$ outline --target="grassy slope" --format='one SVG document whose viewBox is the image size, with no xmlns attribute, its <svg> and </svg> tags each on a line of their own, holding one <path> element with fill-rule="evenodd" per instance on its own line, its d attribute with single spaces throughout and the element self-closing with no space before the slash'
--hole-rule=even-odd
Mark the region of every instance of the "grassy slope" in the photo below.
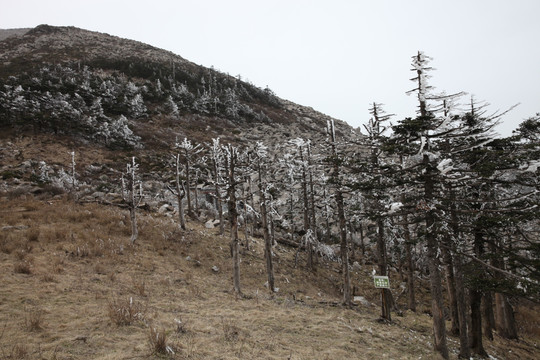
<svg viewBox="0 0 540 360">
<path fill-rule="evenodd" d="M 94 204 L 79 205 L 66 199 L 3 198 L 0 203 L 1 232 L 0 237 L 0 276 L 2 287 L 0 294 L 0 357 L 11 359 L 118 359 L 158 357 L 149 341 L 150 327 L 167 335 L 167 344 L 176 352 L 171 358 L 190 359 L 432 359 L 437 357 L 430 349 L 430 318 L 424 314 L 406 313 L 392 324 L 377 323 L 378 310 L 376 306 L 348 309 L 330 305 L 339 300 L 337 264 L 321 264 L 316 274 L 307 273 L 301 268 L 293 268 L 294 250 L 276 247 L 276 279 L 281 291 L 272 297 L 264 287 L 265 273 L 261 239 L 251 238 L 251 249 L 242 255 L 241 273 L 245 299 L 236 299 L 232 292 L 231 268 L 227 237 L 222 237 L 194 222 L 190 222 L 188 231 L 181 233 L 169 217 L 143 213 L 140 220 L 141 237 L 133 248 L 128 245 L 128 218 L 123 210 Z M 534 359 L 539 354 L 538 339 L 524 336 L 526 341 L 507 343 L 498 338 L 493 342 L 486 342 L 489 353 L 500 359 Z M 367 269 L 354 274 L 354 282 L 371 302 L 378 302 L 377 292 L 371 287 Z M 134 310 L 133 323 L 117 327 L 118 309 Z M 458 345 L 455 338 L 449 342 L 454 353 Z M 219 273 L 212 272 L 212 266 L 219 266 Z M 175 319 L 183 321 L 180 327 Z"/>
</svg>

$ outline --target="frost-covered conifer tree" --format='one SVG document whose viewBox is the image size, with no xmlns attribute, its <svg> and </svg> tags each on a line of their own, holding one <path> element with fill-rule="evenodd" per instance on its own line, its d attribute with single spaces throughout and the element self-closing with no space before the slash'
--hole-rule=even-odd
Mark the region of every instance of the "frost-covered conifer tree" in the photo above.
<svg viewBox="0 0 540 360">
<path fill-rule="evenodd" d="M 425 236 L 430 276 L 434 337 L 434 347 L 444 358 L 448 359 L 448 351 L 446 337 L 446 327 L 444 315 L 441 274 L 439 268 L 439 260 L 437 256 L 438 246 L 435 221 L 436 217 L 435 210 L 435 188 L 438 159 L 433 148 L 433 144 L 441 123 L 436 119 L 431 106 L 428 100 L 432 99 L 430 92 L 431 88 L 428 83 L 429 73 L 432 68 L 428 66 L 431 59 L 419 51 L 413 58 L 412 65 L 416 77 L 411 80 L 417 83 L 417 87 L 408 93 L 417 92 L 419 107 L 419 116 L 414 119 L 405 119 L 393 128 L 395 138 L 404 139 L 400 142 L 402 146 L 407 147 L 410 154 L 411 167 L 417 169 L 422 172 L 418 176 L 422 184 L 422 196 L 418 205 L 423 210 L 426 231 Z M 414 149 L 409 146 L 415 144 Z"/>
<path fill-rule="evenodd" d="M 389 203 L 393 200 L 389 197 L 393 183 L 389 166 L 385 166 L 382 159 L 383 155 L 382 151 L 384 138 L 384 134 L 387 129 L 386 121 L 388 121 L 391 115 L 385 114 L 381 104 L 374 103 L 370 109 L 372 117 L 364 127 L 367 132 L 368 150 L 367 160 L 358 168 L 360 172 L 358 183 L 364 194 L 366 201 L 364 212 L 370 219 L 376 223 L 377 232 L 376 233 L 377 254 L 379 271 L 379 275 L 386 276 L 388 275 L 387 247 L 385 233 L 385 218 L 389 215 L 389 212 L 394 212 L 401 206 L 400 202 Z M 393 300 L 392 295 L 389 289 L 381 289 L 381 318 L 391 321 L 391 309 L 393 306 Z"/>
</svg>

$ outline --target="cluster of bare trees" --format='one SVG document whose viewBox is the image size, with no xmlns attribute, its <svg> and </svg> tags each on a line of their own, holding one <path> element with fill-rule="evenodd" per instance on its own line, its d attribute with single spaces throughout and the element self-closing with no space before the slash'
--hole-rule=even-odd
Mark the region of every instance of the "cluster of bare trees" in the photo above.
<svg viewBox="0 0 540 360">
<path fill-rule="evenodd" d="M 416 117 L 403 119 L 391 126 L 381 104 L 374 103 L 370 109 L 372 117 L 365 125 L 366 135 L 339 132 L 331 120 L 319 139 L 295 139 L 278 144 L 223 144 L 216 138 L 209 144 L 194 144 L 187 139 L 175 144 L 173 156 L 174 180 L 169 189 L 177 197 L 180 226 L 185 229 L 184 202 L 190 217 L 199 217 L 197 186 L 203 185 L 211 189 L 221 234 L 227 221 L 230 229 L 234 292 L 241 295 L 239 225 L 244 224 L 247 245 L 248 224 L 263 237 L 269 290 L 276 291 L 272 258 L 272 247 L 276 240 L 287 241 L 306 251 L 306 269 L 313 270 L 319 256 L 336 257 L 329 244 L 339 243 L 342 274 L 343 304 L 350 305 L 352 296 L 349 267 L 354 260 L 377 263 L 379 275 L 388 275 L 392 269 L 407 283 L 407 308 L 415 310 L 415 277 L 427 275 L 430 281 L 435 350 L 448 359 L 445 316 L 448 311 L 451 319 L 451 332 L 460 336 L 460 357 L 469 358 L 472 351 L 483 356 L 482 335 L 492 336 L 493 328 L 503 337 L 517 338 L 511 299 L 517 297 L 538 298 L 540 287 L 538 224 L 540 128 L 538 116 L 524 121 L 512 137 L 499 139 L 492 129 L 503 114 L 487 115 L 483 106 L 472 99 L 467 104 L 457 105 L 464 94 L 436 95 L 428 84 L 429 57 L 419 52 L 412 61 L 419 106 Z M 128 167 L 129 182 L 127 200 L 131 210 L 137 207 L 135 160 Z M 381 318 L 390 321 L 395 302 L 390 290 L 383 290 Z"/>
</svg>

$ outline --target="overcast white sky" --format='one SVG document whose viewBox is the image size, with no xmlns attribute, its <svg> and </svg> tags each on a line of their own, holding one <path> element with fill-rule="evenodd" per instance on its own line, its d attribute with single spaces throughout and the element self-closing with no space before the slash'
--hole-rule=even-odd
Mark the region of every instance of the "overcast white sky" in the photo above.
<svg viewBox="0 0 540 360">
<path fill-rule="evenodd" d="M 410 59 L 419 49 L 434 58 L 432 64 L 435 69 L 431 83 L 439 91 L 450 93 L 464 91 L 490 103 L 492 111 L 504 110 L 517 103 L 522 104 L 506 116 L 499 132 L 505 137 L 523 120 L 540 112 L 540 0 L 534 0 L 301 0 L 225 0 L 129 1 L 99 0 L 87 1 L 65 0 L 0 0 L 0 28 L 34 27 L 40 24 L 69 25 L 140 41 L 171 51 L 193 62 L 242 77 L 261 87 L 269 86 L 278 96 L 313 108 L 357 127 L 369 120 L 368 108 L 372 101 L 383 103 L 387 112 L 397 114 L 394 120 L 414 115 L 416 108 L 415 97 L 404 94 L 415 86 L 409 79 L 414 76 L 410 69 Z"/>
</svg>

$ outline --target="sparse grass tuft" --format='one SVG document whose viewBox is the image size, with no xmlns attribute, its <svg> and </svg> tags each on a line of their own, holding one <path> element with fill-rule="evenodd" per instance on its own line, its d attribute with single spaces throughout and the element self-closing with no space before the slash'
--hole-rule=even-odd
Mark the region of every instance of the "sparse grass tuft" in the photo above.
<svg viewBox="0 0 540 360">
<path fill-rule="evenodd" d="M 133 277 L 132 280 L 133 284 L 133 288 L 136 294 L 143 297 L 147 295 L 146 292 L 146 284 L 144 280 L 144 279 Z"/>
<path fill-rule="evenodd" d="M 50 273 L 46 273 L 41 276 L 41 280 L 44 282 L 47 282 L 52 283 L 57 282 L 56 278 L 51 274 Z"/>
<path fill-rule="evenodd" d="M 29 359 L 29 353 L 25 345 L 17 344 L 11 348 L 10 354 L 7 357 L 7 359 L 22 360 Z"/>
<path fill-rule="evenodd" d="M 150 349 L 153 354 L 158 354 L 165 355 L 169 354 L 172 355 L 175 353 L 172 347 L 167 344 L 167 335 L 164 329 L 159 330 L 151 325 L 150 328 L 148 339 Z"/>
<path fill-rule="evenodd" d="M 146 317 L 146 307 L 141 303 L 131 298 L 123 300 L 116 299 L 110 300 L 107 307 L 108 311 L 108 316 L 112 323 L 118 326 L 125 326 L 133 324 L 135 321 L 144 320 Z"/>
<path fill-rule="evenodd" d="M 29 275 L 32 273 L 31 266 L 30 262 L 27 260 L 22 260 L 24 261 L 19 261 L 14 264 L 14 272 L 20 274 L 25 274 Z"/>
<path fill-rule="evenodd" d="M 35 308 L 31 309 L 26 309 L 25 312 L 25 316 L 24 321 L 26 331 L 35 332 L 39 331 L 43 329 L 43 313 L 42 309 L 38 308 Z"/>
<path fill-rule="evenodd" d="M 240 328 L 233 323 L 232 321 L 228 320 L 222 319 L 222 327 L 224 339 L 226 342 L 231 343 L 237 342 L 240 336 Z"/>
<path fill-rule="evenodd" d="M 38 242 L 40 234 L 40 229 L 38 228 L 32 227 L 26 231 L 26 237 L 29 242 Z"/>
</svg>

